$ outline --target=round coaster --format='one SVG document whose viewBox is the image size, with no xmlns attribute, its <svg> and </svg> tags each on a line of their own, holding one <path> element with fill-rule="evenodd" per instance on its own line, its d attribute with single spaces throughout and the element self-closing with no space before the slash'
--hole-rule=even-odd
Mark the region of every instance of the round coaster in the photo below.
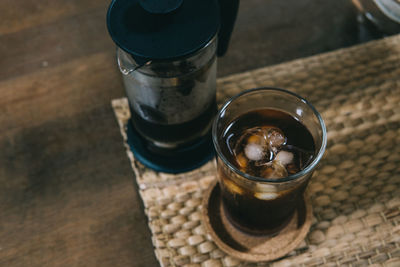
<svg viewBox="0 0 400 267">
<path fill-rule="evenodd" d="M 254 262 L 275 260 L 280 258 L 292 251 L 303 241 L 307 234 L 311 225 L 312 217 L 312 208 L 309 200 L 307 197 L 297 210 L 292 218 L 282 230 L 277 234 L 273 236 L 269 235 L 259 236 L 261 235 L 252 235 L 241 231 L 233 226 L 226 217 L 220 195 L 220 188 L 215 181 L 206 192 L 203 201 L 203 217 L 206 229 L 213 239 L 219 248 L 228 254 L 239 259 Z"/>
</svg>

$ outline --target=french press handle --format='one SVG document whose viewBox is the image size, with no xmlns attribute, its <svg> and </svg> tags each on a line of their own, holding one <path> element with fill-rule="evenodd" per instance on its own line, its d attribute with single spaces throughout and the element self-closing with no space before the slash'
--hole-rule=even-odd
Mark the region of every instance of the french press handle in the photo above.
<svg viewBox="0 0 400 267">
<path fill-rule="evenodd" d="M 218 56 L 222 56 L 226 53 L 229 43 L 230 39 L 233 29 L 237 14 L 240 0 L 218 0 L 220 12 L 220 29 L 218 37 L 218 41 L 217 54 Z"/>
</svg>

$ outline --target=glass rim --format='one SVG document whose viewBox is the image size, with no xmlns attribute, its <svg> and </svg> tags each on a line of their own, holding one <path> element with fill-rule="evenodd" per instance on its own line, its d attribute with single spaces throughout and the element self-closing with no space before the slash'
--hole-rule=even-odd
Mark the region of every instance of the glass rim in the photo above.
<svg viewBox="0 0 400 267">
<path fill-rule="evenodd" d="M 258 87 L 243 91 L 228 99 L 217 113 L 212 126 L 212 138 L 214 146 L 218 156 L 229 168 L 229 169 L 242 177 L 252 181 L 264 183 L 270 183 L 277 184 L 292 181 L 304 176 L 306 174 L 311 172 L 317 165 L 321 159 L 325 151 L 326 146 L 327 142 L 327 136 L 326 127 L 324 121 L 319 113 L 311 103 L 304 98 L 297 94 L 288 90 L 280 88 L 274 87 Z M 264 178 L 250 175 L 246 173 L 241 171 L 228 161 L 224 154 L 222 152 L 220 146 L 218 142 L 217 130 L 217 126 L 219 119 L 225 112 L 229 105 L 237 99 L 245 95 L 259 91 L 272 91 L 279 92 L 291 95 L 298 99 L 309 107 L 310 107 L 314 114 L 317 118 L 319 122 L 322 132 L 322 140 L 321 145 L 316 155 L 310 163 L 302 170 L 297 173 L 288 176 L 284 178 L 276 179 Z"/>
</svg>

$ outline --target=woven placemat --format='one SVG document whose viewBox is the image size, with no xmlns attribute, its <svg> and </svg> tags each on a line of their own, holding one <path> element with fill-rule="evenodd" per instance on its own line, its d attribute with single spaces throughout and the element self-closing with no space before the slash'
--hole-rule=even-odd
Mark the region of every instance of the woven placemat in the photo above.
<svg viewBox="0 0 400 267">
<path fill-rule="evenodd" d="M 326 153 L 314 175 L 308 188 L 313 208 L 314 218 L 309 234 L 299 247 L 282 259 L 267 263 L 247 263 L 234 258 L 221 251 L 206 232 L 202 222 L 202 201 L 203 193 L 215 178 L 215 162 L 211 161 L 199 169 L 187 173 L 176 175 L 157 173 L 144 167 L 135 160 L 126 142 L 125 126 L 130 116 L 127 99 L 117 99 L 112 102 L 125 143 L 127 154 L 131 161 L 149 222 L 156 256 L 162 266 L 347 266 L 400 266 L 400 35 L 361 45 L 227 77 L 218 80 L 217 98 L 220 103 L 242 90 L 263 86 L 274 86 L 289 89 L 307 98 L 320 112 L 326 123 L 328 131 L 328 144 Z"/>
</svg>

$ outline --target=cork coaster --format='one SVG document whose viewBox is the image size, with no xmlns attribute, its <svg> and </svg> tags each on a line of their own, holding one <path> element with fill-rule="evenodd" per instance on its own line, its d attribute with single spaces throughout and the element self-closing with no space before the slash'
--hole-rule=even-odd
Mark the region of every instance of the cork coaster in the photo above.
<svg viewBox="0 0 400 267">
<path fill-rule="evenodd" d="M 373 266 L 396 267 L 400 265 L 400 35 L 398 35 L 365 44 L 229 76 L 217 80 L 217 100 L 220 105 L 228 98 L 246 89 L 264 86 L 281 87 L 295 92 L 309 100 L 323 116 L 328 132 L 328 142 L 325 154 L 310 180 L 308 188 L 313 214 L 310 230 L 303 241 L 290 252 L 281 258 L 272 261 L 252 262 L 234 257 L 220 249 L 216 242 L 206 229 L 202 214 L 204 194 L 216 177 L 216 168 L 214 159 L 196 170 L 175 175 L 152 171 L 138 162 L 127 144 L 126 128 L 130 115 L 127 98 L 113 100 L 112 103 L 128 158 L 130 162 L 148 220 L 155 254 L 161 266 L 211 267 L 218 266 L 228 267 L 237 266 L 271 266 L 276 267 L 299 266 Z"/>
<path fill-rule="evenodd" d="M 308 198 L 305 199 L 288 223 L 280 230 L 278 234 L 273 236 L 267 235 L 253 235 L 242 232 L 230 223 L 222 204 L 220 192 L 220 188 L 217 182 L 213 182 L 206 192 L 203 199 L 203 219 L 206 229 L 210 234 L 217 245 L 220 249 L 230 255 L 239 259 L 253 262 L 264 261 L 269 261 L 278 259 L 284 256 L 296 248 L 305 238 L 311 225 L 312 217 L 312 208 Z"/>
</svg>

